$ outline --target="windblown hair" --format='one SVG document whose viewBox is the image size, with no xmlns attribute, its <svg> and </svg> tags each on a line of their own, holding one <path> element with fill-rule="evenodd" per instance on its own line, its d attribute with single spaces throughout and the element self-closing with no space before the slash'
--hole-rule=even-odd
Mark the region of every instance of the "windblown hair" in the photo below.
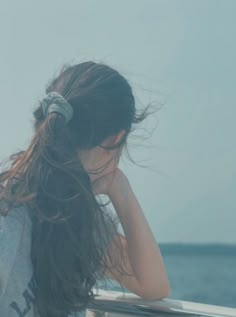
<svg viewBox="0 0 236 317">
<path fill-rule="evenodd" d="M 93 289 L 97 281 L 104 277 L 104 272 L 112 268 L 124 274 L 129 274 L 121 268 L 122 256 L 121 244 L 117 243 L 115 254 L 110 254 L 107 244 L 111 239 L 116 226 L 115 220 L 110 216 L 108 222 L 105 216 L 105 207 L 98 203 L 94 195 L 89 177 L 80 162 L 78 154 L 80 149 L 90 149 L 101 144 L 107 137 L 117 134 L 123 129 L 127 132 L 117 146 L 126 145 L 126 139 L 132 128 L 132 124 L 142 121 L 146 116 L 146 110 L 138 115 L 135 106 L 135 101 L 131 88 L 126 79 L 115 70 L 106 65 L 93 62 L 86 62 L 75 65 L 63 67 L 58 77 L 52 80 L 46 89 L 46 93 L 57 92 L 62 95 L 73 108 L 74 112 L 72 120 L 67 124 L 61 114 L 51 113 L 45 117 L 40 103 L 34 112 L 35 124 L 35 133 L 27 149 L 11 156 L 12 166 L 0 175 L 1 200 L 5 202 L 6 209 L 0 211 L 5 216 L 13 208 L 23 204 L 27 209 L 32 221 L 32 236 L 31 257 L 34 271 L 35 291 L 35 304 L 41 317 L 67 316 L 68 314 L 84 310 L 94 298 Z M 105 253 L 112 265 L 108 266 L 105 259 Z"/>
</svg>

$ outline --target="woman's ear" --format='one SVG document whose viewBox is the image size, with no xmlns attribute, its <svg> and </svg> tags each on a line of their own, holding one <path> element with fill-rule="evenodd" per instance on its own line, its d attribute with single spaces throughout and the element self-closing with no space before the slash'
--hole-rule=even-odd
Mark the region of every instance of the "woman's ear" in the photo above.
<svg viewBox="0 0 236 317">
<path fill-rule="evenodd" d="M 120 132 L 107 138 L 102 142 L 102 146 L 107 147 L 112 147 L 119 143 L 125 134 L 126 132 L 125 130 L 121 130 Z"/>
</svg>

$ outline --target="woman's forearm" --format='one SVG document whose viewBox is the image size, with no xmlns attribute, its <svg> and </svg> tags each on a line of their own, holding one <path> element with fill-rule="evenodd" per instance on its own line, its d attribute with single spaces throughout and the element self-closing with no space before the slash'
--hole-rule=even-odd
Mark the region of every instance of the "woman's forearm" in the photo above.
<svg viewBox="0 0 236 317">
<path fill-rule="evenodd" d="M 160 250 L 143 213 L 142 209 L 126 177 L 122 172 L 118 172 L 112 183 L 112 185 L 109 191 L 109 196 L 119 218 L 126 237 L 128 247 L 129 259 L 136 277 L 140 284 L 157 292 L 165 290 L 169 293 L 169 285 L 168 280 Z"/>
</svg>

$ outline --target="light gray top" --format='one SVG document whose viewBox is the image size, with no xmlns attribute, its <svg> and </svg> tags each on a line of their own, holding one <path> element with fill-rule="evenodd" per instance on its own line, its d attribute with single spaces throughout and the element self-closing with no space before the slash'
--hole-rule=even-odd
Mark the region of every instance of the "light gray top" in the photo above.
<svg viewBox="0 0 236 317">
<path fill-rule="evenodd" d="M 37 314 L 34 310 L 33 302 L 34 298 L 32 283 L 32 279 L 33 271 L 30 254 L 31 246 L 31 222 L 24 207 L 19 207 L 12 210 L 6 217 L 0 216 L 0 297 L 0 316 L 9 317 L 36 317 Z"/>
<path fill-rule="evenodd" d="M 0 317 L 37 317 L 38 315 L 33 304 L 34 299 L 33 286 L 33 270 L 30 253 L 31 247 L 31 221 L 26 208 L 22 206 L 10 211 L 6 217 L 0 216 Z M 85 311 L 78 314 L 81 317 L 85 317 Z"/>
</svg>

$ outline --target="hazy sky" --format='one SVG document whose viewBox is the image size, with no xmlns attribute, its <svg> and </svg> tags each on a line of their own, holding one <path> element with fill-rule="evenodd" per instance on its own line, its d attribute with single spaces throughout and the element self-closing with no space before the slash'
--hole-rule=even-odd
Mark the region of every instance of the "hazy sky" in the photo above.
<svg viewBox="0 0 236 317">
<path fill-rule="evenodd" d="M 144 160 L 148 168 L 140 168 L 125 160 L 122 164 L 122 168 L 128 175 L 158 241 L 211 242 L 236 242 L 236 197 L 235 192 L 236 178 L 236 109 L 235 105 L 236 77 L 236 17 L 236 0 L 109 0 L 31 1 L 1 1 L 0 19 L 1 57 L 0 81 L 1 85 L 0 121 L 1 147 L 0 157 L 3 158 L 12 152 L 25 147 L 32 134 L 32 110 L 43 95 L 46 84 L 64 63 L 75 63 L 91 59 L 109 64 L 125 75 L 133 87 L 138 107 L 153 101 L 156 105 L 164 103 L 162 110 L 157 113 L 156 117 L 150 117 L 144 126 L 149 132 L 158 121 L 155 131 L 148 141 L 138 138 L 135 142 L 139 147 L 131 144 L 131 151 L 135 160 Z M 137 133 L 142 134 L 141 129 Z"/>
</svg>

